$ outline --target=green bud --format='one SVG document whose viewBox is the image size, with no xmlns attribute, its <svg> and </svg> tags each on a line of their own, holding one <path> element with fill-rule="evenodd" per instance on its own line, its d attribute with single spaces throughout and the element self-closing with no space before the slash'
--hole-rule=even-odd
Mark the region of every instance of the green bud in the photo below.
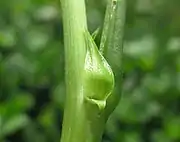
<svg viewBox="0 0 180 142">
<path fill-rule="evenodd" d="M 112 70 L 109 65 L 105 59 L 101 54 L 98 49 L 94 41 L 88 31 L 87 31 L 85 35 L 87 51 L 86 52 L 85 62 L 84 69 L 84 76 L 83 89 L 86 99 L 99 106 L 99 108 L 104 108 L 106 105 L 106 99 L 108 98 L 112 91 L 114 87 L 114 76 Z"/>
</svg>

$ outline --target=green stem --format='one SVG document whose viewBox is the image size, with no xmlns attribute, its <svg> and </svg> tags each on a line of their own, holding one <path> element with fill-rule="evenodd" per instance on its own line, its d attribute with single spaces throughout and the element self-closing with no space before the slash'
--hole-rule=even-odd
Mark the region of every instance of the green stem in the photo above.
<svg viewBox="0 0 180 142">
<path fill-rule="evenodd" d="M 86 15 L 85 8 L 85 4 L 84 0 L 61 0 L 62 11 L 63 13 L 64 37 L 65 48 L 66 80 L 66 102 L 64 115 L 63 122 L 63 127 L 62 131 L 61 142 L 100 142 L 107 119 L 116 106 L 116 101 L 115 97 L 111 97 L 111 93 L 114 86 L 114 75 L 111 73 L 112 71 L 99 51 L 87 30 Z M 105 26 L 101 43 L 101 51 L 110 62 L 110 64 L 117 73 L 116 65 L 114 67 L 113 60 L 119 59 L 118 64 L 121 59 L 120 53 L 122 54 L 121 46 L 122 42 L 122 30 L 123 26 L 121 16 L 125 15 L 120 13 L 124 13 L 124 6 L 121 12 L 122 5 L 121 5 L 124 0 L 111 0 L 108 4 L 106 15 Z M 113 7 L 109 7 L 109 4 L 113 4 Z M 111 19 L 106 18 L 110 14 Z M 113 56 L 111 61 L 111 55 Z M 106 50 L 104 53 L 104 49 Z M 121 30 L 117 29 L 120 28 Z M 119 71 L 119 65 L 118 68 Z"/>
<path fill-rule="evenodd" d="M 121 90 L 122 78 L 122 64 L 123 46 L 124 28 L 125 22 L 126 2 L 126 0 L 108 0 L 108 1 L 105 18 L 104 22 L 104 26 L 101 40 L 100 47 L 100 51 L 106 59 L 110 65 L 114 73 L 115 77 L 115 86 L 114 95 L 111 95 L 107 101 L 106 114 L 108 118 L 109 115 L 115 108 L 119 102 L 121 92 L 118 92 Z"/>
<path fill-rule="evenodd" d="M 61 4 L 63 17 L 64 35 L 65 53 L 65 60 L 66 68 L 65 66 L 66 74 L 66 79 L 65 77 L 66 83 L 66 102 L 63 123 L 63 127 L 62 131 L 61 142 L 85 142 L 86 137 L 85 132 L 85 124 L 86 124 L 85 120 L 83 104 L 83 97 L 82 86 L 83 78 L 82 74 L 84 65 L 84 62 L 86 51 L 84 36 L 84 32 L 87 27 L 86 19 L 85 4 L 84 0 L 61 0 Z"/>
</svg>

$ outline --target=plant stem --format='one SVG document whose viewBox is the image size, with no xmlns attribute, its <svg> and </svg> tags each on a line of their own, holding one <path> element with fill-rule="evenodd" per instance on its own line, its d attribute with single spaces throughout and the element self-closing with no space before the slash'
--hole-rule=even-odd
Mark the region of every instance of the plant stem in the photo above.
<svg viewBox="0 0 180 142">
<path fill-rule="evenodd" d="M 100 51 L 106 59 L 110 65 L 114 73 L 115 77 L 115 86 L 114 95 L 111 95 L 107 101 L 106 114 L 108 118 L 109 115 L 115 108 L 119 102 L 121 92 L 118 92 L 121 90 L 122 78 L 123 73 L 122 70 L 122 64 L 123 46 L 124 28 L 125 22 L 126 2 L 126 0 L 108 0 L 108 4 L 107 5 L 105 18 L 104 22 L 104 26 L 101 39 L 100 47 Z"/>
<path fill-rule="evenodd" d="M 83 78 L 82 74 L 84 65 L 84 62 L 86 51 L 84 36 L 84 32 L 87 27 L 86 19 L 85 4 L 84 0 L 61 0 L 62 11 L 63 15 L 64 36 L 65 52 L 65 62 L 66 66 L 65 69 L 66 74 L 65 78 L 66 82 L 66 102 L 64 115 L 63 122 L 63 127 L 62 131 L 61 142 L 85 142 L 86 137 L 85 132 L 85 122 L 83 106 L 83 97 L 82 86 Z"/>
<path fill-rule="evenodd" d="M 95 44 L 90 35 L 86 34 L 87 28 L 86 17 L 85 4 L 84 0 L 61 0 L 62 11 L 63 13 L 64 37 L 65 48 L 66 80 L 66 102 L 64 115 L 63 122 L 63 127 L 62 131 L 61 142 L 100 142 L 107 119 L 117 105 L 115 97 L 110 97 L 97 100 L 96 96 L 103 95 L 110 95 L 108 94 L 97 94 L 100 92 L 104 92 L 107 88 L 106 89 L 107 82 L 111 87 L 111 81 L 113 86 L 114 82 L 114 76 L 110 76 L 106 79 L 107 68 L 109 72 L 109 68 L 105 65 L 105 59 L 99 58 L 103 56 L 99 52 L 91 52 L 94 54 L 87 54 L 89 48 L 89 51 L 96 51 L 93 49 L 98 49 Z M 124 20 L 124 12 L 125 8 L 121 4 L 126 0 L 109 0 L 106 15 L 103 33 L 100 50 L 110 62 L 110 64 L 115 72 L 117 72 L 116 65 L 112 64 L 116 60 L 118 60 L 117 64 L 121 61 L 122 47 L 122 39 L 123 35 L 122 31 Z M 86 77 L 85 74 L 84 65 L 85 63 L 85 57 L 88 57 L 87 64 L 92 63 L 90 69 L 91 70 L 86 70 Z M 102 90 L 96 89 L 98 85 L 103 85 Z M 92 95 L 96 97 L 87 99 L 87 97 Z M 98 70 L 94 70 L 91 72 L 92 67 L 94 67 Z M 121 66 L 117 66 L 119 72 Z M 100 67 L 102 72 L 98 72 Z M 98 60 L 98 66 L 96 65 Z"/>
</svg>

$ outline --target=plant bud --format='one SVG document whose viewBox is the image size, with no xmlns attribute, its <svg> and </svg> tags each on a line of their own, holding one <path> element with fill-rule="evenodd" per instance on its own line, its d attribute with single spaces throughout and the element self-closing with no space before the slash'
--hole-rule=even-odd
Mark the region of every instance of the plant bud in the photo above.
<svg viewBox="0 0 180 142">
<path fill-rule="evenodd" d="M 88 31 L 85 36 L 86 38 L 86 45 L 87 49 L 86 54 L 84 68 L 84 77 L 83 88 L 85 95 L 87 99 L 92 101 L 92 102 L 97 104 L 101 106 L 101 107 L 105 107 L 106 103 L 106 100 L 111 93 L 114 87 L 114 76 L 112 70 L 109 65 L 105 59 L 101 54 L 98 49 L 94 41 Z"/>
</svg>

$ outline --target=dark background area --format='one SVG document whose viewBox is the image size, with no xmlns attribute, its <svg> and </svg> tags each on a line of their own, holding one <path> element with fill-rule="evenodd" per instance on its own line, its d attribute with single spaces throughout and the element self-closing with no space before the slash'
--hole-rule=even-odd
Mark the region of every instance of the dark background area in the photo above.
<svg viewBox="0 0 180 142">
<path fill-rule="evenodd" d="M 64 72 L 64 54 L 62 20 L 60 6 L 60 2 L 57 0 L 0 0 L 0 142 L 59 142 L 62 124 L 64 100 L 65 95 Z M 180 0 L 127 0 L 128 4 L 126 16 L 125 38 L 124 49 L 124 83 L 122 99 L 117 108 L 109 120 L 103 138 L 103 142 L 180 142 Z M 92 33 L 97 27 L 102 27 L 105 8 L 106 4 L 104 0 L 87 0 L 87 12 L 89 29 Z M 100 42 L 98 37 L 97 42 Z"/>
</svg>

